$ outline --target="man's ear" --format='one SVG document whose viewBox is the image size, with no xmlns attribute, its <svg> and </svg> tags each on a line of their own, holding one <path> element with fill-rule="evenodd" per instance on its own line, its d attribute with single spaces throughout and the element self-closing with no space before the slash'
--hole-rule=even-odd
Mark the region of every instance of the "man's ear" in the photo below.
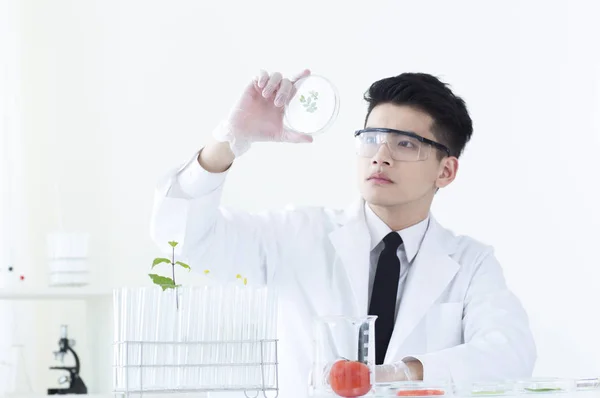
<svg viewBox="0 0 600 398">
<path fill-rule="evenodd" d="M 451 157 L 446 157 L 441 160 L 438 175 L 436 182 L 436 188 L 443 188 L 449 185 L 456 177 L 459 165 L 458 159 L 453 156 L 449 156 Z"/>
</svg>

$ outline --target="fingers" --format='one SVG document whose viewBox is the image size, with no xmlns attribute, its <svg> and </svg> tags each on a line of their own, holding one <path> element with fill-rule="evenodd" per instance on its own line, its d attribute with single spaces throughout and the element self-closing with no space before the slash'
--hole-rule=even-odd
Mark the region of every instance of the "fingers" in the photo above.
<svg viewBox="0 0 600 398">
<path fill-rule="evenodd" d="M 258 74 L 254 79 L 258 88 L 262 91 L 262 96 L 265 98 L 269 98 L 276 92 L 275 101 L 275 105 L 279 107 L 283 106 L 295 93 L 297 89 L 294 85 L 297 81 L 308 76 L 312 73 L 309 69 L 305 69 L 289 79 L 284 79 L 280 72 L 275 72 L 270 76 L 267 71 L 261 69 Z"/>
<path fill-rule="evenodd" d="M 261 89 L 263 89 L 268 81 L 269 80 L 269 76 L 267 72 L 266 71 L 261 69 L 259 72 L 258 76 L 255 79 L 257 83 L 257 86 Z"/>
<path fill-rule="evenodd" d="M 281 107 L 289 101 L 292 90 L 292 82 L 288 79 L 282 79 L 279 88 L 275 97 L 274 103 L 276 107 Z"/>
<path fill-rule="evenodd" d="M 304 69 L 304 70 L 294 76 L 290 79 L 292 83 L 292 84 L 297 82 L 297 81 L 310 75 L 311 73 L 312 72 L 308 69 Z"/>
<path fill-rule="evenodd" d="M 294 76 L 291 80 L 292 84 L 292 88 L 289 97 L 291 98 L 296 94 L 301 83 L 298 83 L 298 81 L 304 78 L 309 76 L 311 74 L 311 70 L 306 69 Z"/>
<path fill-rule="evenodd" d="M 262 94 L 264 98 L 268 98 L 277 90 L 282 79 L 282 77 L 281 73 L 277 72 L 276 72 L 271 75 L 262 92 Z"/>
</svg>

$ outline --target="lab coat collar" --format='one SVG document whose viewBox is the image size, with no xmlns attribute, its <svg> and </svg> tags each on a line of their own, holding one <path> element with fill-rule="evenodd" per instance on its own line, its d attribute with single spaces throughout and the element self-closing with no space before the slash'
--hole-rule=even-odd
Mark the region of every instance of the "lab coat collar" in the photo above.
<svg viewBox="0 0 600 398">
<path fill-rule="evenodd" d="M 403 342 L 417 325 L 430 307 L 444 291 L 459 270 L 459 264 L 449 256 L 456 250 L 457 240 L 453 233 L 441 226 L 430 213 L 428 226 L 419 251 L 409 272 L 402 297 L 395 328 L 390 343 L 386 357 L 386 362 L 394 359 Z M 353 294 L 355 314 L 348 315 L 365 316 L 368 312 L 368 292 L 370 249 L 370 235 L 366 222 L 364 200 L 360 199 L 340 214 L 339 228 L 330 233 L 329 238 L 345 268 Z"/>
<path fill-rule="evenodd" d="M 400 231 L 396 231 L 401 236 L 407 258 L 409 262 L 412 262 L 419 250 L 429 223 L 429 215 L 425 219 L 411 226 Z M 366 224 L 370 234 L 370 250 L 373 251 L 376 246 L 380 244 L 386 235 L 393 231 L 392 229 L 381 220 L 370 207 L 366 202 L 364 206 Z"/>
<path fill-rule="evenodd" d="M 357 228 L 364 228 L 368 236 L 368 250 L 372 249 L 371 247 L 371 239 L 367 225 L 365 211 L 366 202 L 361 198 L 353 202 L 338 214 L 337 221 L 340 228 L 331 232 L 330 237 L 347 233 L 346 228 L 352 229 Z M 424 244 L 426 239 L 430 243 L 436 243 L 426 249 L 440 253 L 451 254 L 455 251 L 457 243 L 455 235 L 451 231 L 444 228 L 435 218 L 431 212 L 428 216 L 428 223 L 421 246 Z M 356 242 L 356 239 L 351 239 L 352 243 Z"/>
</svg>

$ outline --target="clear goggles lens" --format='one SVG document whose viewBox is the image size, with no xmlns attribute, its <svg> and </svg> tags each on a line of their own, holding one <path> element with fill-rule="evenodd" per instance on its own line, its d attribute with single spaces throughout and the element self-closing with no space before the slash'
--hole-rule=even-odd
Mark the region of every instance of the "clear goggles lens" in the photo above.
<svg viewBox="0 0 600 398">
<path fill-rule="evenodd" d="M 379 150 L 381 145 L 386 144 L 393 159 L 399 161 L 422 161 L 427 159 L 432 151 L 432 145 L 422 142 L 414 137 L 400 133 L 376 132 L 368 131 L 360 134 L 356 137 L 356 151 L 359 156 L 366 157 L 374 157 Z"/>
</svg>

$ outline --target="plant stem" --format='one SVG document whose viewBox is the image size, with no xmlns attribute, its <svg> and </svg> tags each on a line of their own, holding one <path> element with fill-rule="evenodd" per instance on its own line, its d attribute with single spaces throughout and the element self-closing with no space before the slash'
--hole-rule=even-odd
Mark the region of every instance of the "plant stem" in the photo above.
<svg viewBox="0 0 600 398">
<path fill-rule="evenodd" d="M 173 247 L 172 250 L 172 263 L 171 261 L 172 266 L 172 270 L 173 284 L 175 285 L 174 290 L 176 298 L 176 308 L 178 311 L 178 295 L 176 283 L 175 278 L 175 263 L 174 259 L 175 255 L 174 253 L 175 251 L 175 247 Z"/>
</svg>

